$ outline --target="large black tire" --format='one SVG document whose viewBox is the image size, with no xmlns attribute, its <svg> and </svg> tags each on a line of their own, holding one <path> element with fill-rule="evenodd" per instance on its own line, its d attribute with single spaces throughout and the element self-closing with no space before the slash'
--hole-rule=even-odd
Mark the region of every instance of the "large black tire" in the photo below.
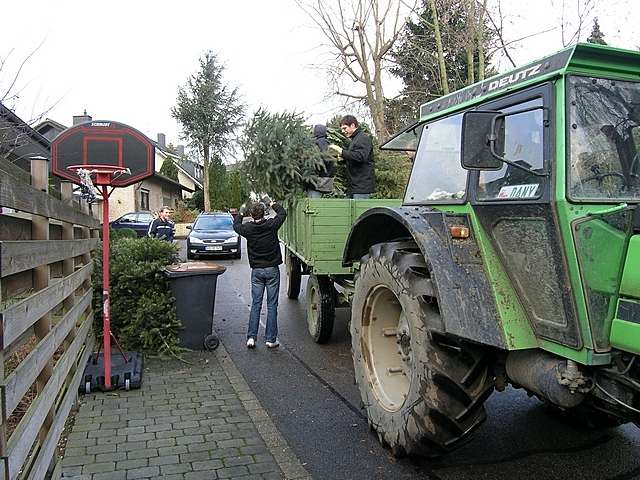
<svg viewBox="0 0 640 480">
<path fill-rule="evenodd" d="M 298 257 L 290 253 L 287 253 L 286 271 L 287 273 L 287 297 L 290 299 L 296 299 L 299 297 L 302 275 L 302 268 L 301 263 Z"/>
<path fill-rule="evenodd" d="M 311 336 L 316 343 L 322 344 L 328 342 L 331 336 L 333 329 L 335 317 L 335 290 L 332 280 L 326 276 L 318 276 L 311 274 L 308 278 L 306 290 L 307 320 L 308 329 Z"/>
<path fill-rule="evenodd" d="M 494 381 L 490 371 L 486 353 L 480 348 L 435 332 L 441 325 L 437 296 L 424 258 L 413 241 L 376 244 L 362 260 L 359 274 L 356 279 L 352 308 L 351 333 L 355 376 L 371 427 L 376 431 L 381 442 L 390 447 L 394 455 L 438 455 L 452 449 L 479 426 L 487 418 L 483 404 L 493 391 Z"/>
</svg>

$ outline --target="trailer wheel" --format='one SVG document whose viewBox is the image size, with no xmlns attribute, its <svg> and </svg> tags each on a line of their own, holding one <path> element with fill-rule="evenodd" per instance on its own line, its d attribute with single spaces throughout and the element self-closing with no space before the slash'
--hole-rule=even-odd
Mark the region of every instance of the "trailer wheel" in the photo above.
<svg viewBox="0 0 640 480">
<path fill-rule="evenodd" d="M 298 257 L 287 252 L 286 272 L 287 270 L 287 295 L 289 299 L 297 299 L 299 295 L 301 283 L 302 273 L 301 263 Z"/>
<path fill-rule="evenodd" d="M 335 316 L 335 291 L 332 280 L 326 276 L 318 276 L 311 274 L 308 278 L 306 292 L 307 318 L 307 322 L 309 333 L 316 343 L 326 343 L 329 339 L 332 333 Z"/>
<path fill-rule="evenodd" d="M 369 421 L 382 443 L 388 445 L 396 457 L 407 454 L 434 455 L 443 453 L 452 448 L 479 426 L 486 418 L 483 403 L 492 392 L 494 383 L 484 351 L 479 348 L 434 332 L 441 324 L 436 292 L 425 259 L 413 240 L 374 245 L 362 260 L 353 298 L 351 327 L 352 349 L 356 379 Z"/>
</svg>

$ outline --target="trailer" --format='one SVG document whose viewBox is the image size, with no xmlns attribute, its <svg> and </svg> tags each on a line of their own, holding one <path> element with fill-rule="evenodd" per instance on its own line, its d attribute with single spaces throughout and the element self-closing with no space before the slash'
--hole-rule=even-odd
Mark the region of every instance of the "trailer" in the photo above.
<svg viewBox="0 0 640 480">
<path fill-rule="evenodd" d="M 353 290 L 354 273 L 358 265 L 344 267 L 342 263 L 346 242 L 352 226 L 361 214 L 374 207 L 388 206 L 392 207 L 401 205 L 400 199 L 370 199 L 358 200 L 334 198 L 304 198 L 287 204 L 288 217 L 280 230 L 281 240 L 285 249 L 285 263 L 287 275 L 287 294 L 289 299 L 298 299 L 303 275 L 308 275 L 306 292 L 307 322 L 310 334 L 316 343 L 326 343 L 330 338 L 333 328 L 336 307 L 347 306 Z"/>
</svg>

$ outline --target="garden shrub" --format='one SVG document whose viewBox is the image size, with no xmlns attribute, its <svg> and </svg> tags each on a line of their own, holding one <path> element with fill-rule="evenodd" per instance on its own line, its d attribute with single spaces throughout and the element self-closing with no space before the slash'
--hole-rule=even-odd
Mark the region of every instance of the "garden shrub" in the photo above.
<svg viewBox="0 0 640 480">
<path fill-rule="evenodd" d="M 114 240 L 122 238 L 137 238 L 137 234 L 136 231 L 130 228 L 122 228 L 120 229 L 110 229 L 110 240 Z"/>
<path fill-rule="evenodd" d="M 125 238 L 113 238 L 111 242 L 110 269 L 110 287 L 111 329 L 125 349 L 155 353 L 171 353 L 179 350 L 178 333 L 183 326 L 177 317 L 175 302 L 170 289 L 169 281 L 163 273 L 165 266 L 178 261 L 177 246 L 162 240 L 147 237 L 139 239 Z M 97 333 L 102 331 L 102 263 L 99 251 L 94 257 L 93 285 L 94 289 L 94 307 Z"/>
</svg>

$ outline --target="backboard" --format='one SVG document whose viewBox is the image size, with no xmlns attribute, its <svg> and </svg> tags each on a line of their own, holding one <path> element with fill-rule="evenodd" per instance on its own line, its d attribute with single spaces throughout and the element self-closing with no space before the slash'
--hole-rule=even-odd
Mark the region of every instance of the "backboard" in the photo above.
<svg viewBox="0 0 640 480">
<path fill-rule="evenodd" d="M 111 181 L 111 185 L 119 187 L 127 186 L 138 182 L 154 174 L 154 146 L 150 139 L 136 129 L 121 123 L 107 120 L 94 120 L 89 122 L 76 125 L 62 132 L 52 141 L 51 149 L 52 172 L 56 175 L 78 184 L 81 183 L 79 176 L 67 168 L 76 165 L 101 165 L 128 168 L 131 173 L 121 175 Z"/>
</svg>

